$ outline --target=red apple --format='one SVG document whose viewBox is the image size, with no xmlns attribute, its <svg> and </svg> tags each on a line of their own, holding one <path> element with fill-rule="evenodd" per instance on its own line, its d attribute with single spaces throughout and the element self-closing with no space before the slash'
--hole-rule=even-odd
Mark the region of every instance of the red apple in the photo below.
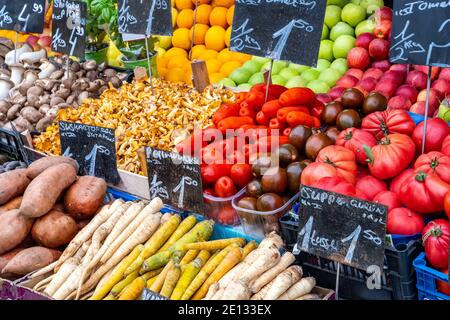
<svg viewBox="0 0 450 320">
<path fill-rule="evenodd" d="M 419 101 L 417 102 L 411 106 L 410 111 L 411 112 L 423 115 L 425 115 L 425 113 L 426 103 L 423 101 Z M 430 105 L 429 107 L 428 114 L 427 116 L 429 117 L 433 115 L 436 111 L 438 109 L 433 109 Z"/>
<path fill-rule="evenodd" d="M 412 70 L 414 71 L 409 72 L 406 79 L 406 83 L 414 87 L 419 90 L 425 89 L 427 85 L 427 76 L 426 74 L 422 72 L 417 70 Z"/>
<path fill-rule="evenodd" d="M 380 80 L 377 84 L 374 91 L 378 92 L 384 95 L 388 99 L 394 95 L 398 86 L 396 80 L 392 79 L 383 79 L 385 80 Z"/>
<path fill-rule="evenodd" d="M 393 14 L 392 9 L 386 6 L 379 9 L 375 12 L 375 18 L 377 22 L 380 21 L 386 20 L 391 21 L 392 19 Z"/>
<path fill-rule="evenodd" d="M 406 75 L 407 71 L 407 65 L 405 64 L 393 64 L 389 69 L 389 70 L 400 71 L 405 73 Z"/>
<path fill-rule="evenodd" d="M 434 80 L 438 78 L 440 72 L 440 68 L 438 67 L 432 67 L 431 75 L 431 79 Z M 427 75 L 428 75 L 428 66 L 418 65 L 413 65 L 414 69 L 418 71 L 420 71 Z"/>
<path fill-rule="evenodd" d="M 446 96 L 450 95 L 450 81 L 448 81 L 444 79 L 438 78 L 440 79 L 435 80 L 432 85 L 431 88 L 434 89 L 437 93 L 440 100 L 443 100 Z"/>
<path fill-rule="evenodd" d="M 321 93 L 316 95 L 316 99 L 324 104 L 326 104 L 332 102 L 333 100 L 329 94 L 328 94 Z"/>
<path fill-rule="evenodd" d="M 384 73 L 381 69 L 375 68 L 370 68 L 365 71 L 363 76 L 362 79 L 369 78 L 373 78 L 377 80 L 382 77 Z"/>
<path fill-rule="evenodd" d="M 354 86 L 358 83 L 359 79 L 351 75 L 345 75 L 339 79 L 336 84 L 337 86 L 345 88 L 350 88 Z"/>
<path fill-rule="evenodd" d="M 379 61 L 387 58 L 388 57 L 390 44 L 389 41 L 382 39 L 374 39 L 374 40 L 370 42 L 369 49 L 369 54 L 372 59 L 376 61 Z"/>
<path fill-rule="evenodd" d="M 401 85 L 396 91 L 396 95 L 398 95 L 406 97 L 411 103 L 415 103 L 417 100 L 418 91 L 413 87 L 409 85 Z"/>
<path fill-rule="evenodd" d="M 328 94 L 334 100 L 339 99 L 342 95 L 346 88 L 336 86 L 331 89 Z"/>
<path fill-rule="evenodd" d="M 433 109 L 437 109 L 438 108 L 440 103 L 437 91 L 433 89 L 430 89 L 429 98 L 429 106 L 433 108 Z M 426 94 L 427 90 L 425 89 L 420 91 L 417 97 L 417 101 L 426 101 Z"/>
<path fill-rule="evenodd" d="M 439 79 L 443 79 L 447 81 L 450 81 L 450 68 L 443 68 L 441 72 L 440 71 Z"/>
<path fill-rule="evenodd" d="M 377 24 L 374 30 L 374 35 L 379 38 L 385 39 L 389 39 L 392 28 L 392 21 L 388 20 L 382 20 L 381 22 L 377 23 Z"/>
<path fill-rule="evenodd" d="M 391 79 L 396 81 L 397 87 L 404 83 L 406 73 L 404 73 L 400 71 L 388 70 L 388 71 L 384 73 L 382 77 L 381 76 L 380 81 L 386 79 Z"/>
<path fill-rule="evenodd" d="M 362 70 L 355 68 L 351 68 L 344 74 L 346 75 L 350 75 L 355 77 L 359 80 L 361 80 L 363 76 L 364 72 Z"/>
<path fill-rule="evenodd" d="M 39 37 L 32 35 L 31 35 L 26 39 L 26 43 L 30 45 L 31 46 L 32 46 L 38 43 Z"/>
<path fill-rule="evenodd" d="M 372 40 L 376 38 L 375 37 L 372 33 L 361 33 L 356 39 L 355 46 L 357 47 L 361 47 L 367 49 L 369 49 L 369 45 Z"/>
<path fill-rule="evenodd" d="M 366 49 L 359 47 L 355 47 L 350 50 L 347 56 L 347 63 L 349 68 L 357 68 L 363 70 L 364 70 L 368 67 L 370 63 L 370 59 L 368 51 Z"/>
<path fill-rule="evenodd" d="M 37 43 L 43 47 L 50 47 L 52 42 L 52 38 L 50 36 L 46 36 L 44 34 L 42 37 L 41 35 L 38 41 L 39 42 Z"/>
<path fill-rule="evenodd" d="M 359 81 L 357 85 L 361 87 L 367 91 L 368 92 L 369 92 L 375 89 L 377 82 L 378 81 L 374 78 L 370 77 L 366 77 Z"/>
<path fill-rule="evenodd" d="M 402 109 L 408 111 L 410 108 L 412 104 L 410 100 L 406 97 L 404 96 L 399 95 L 392 97 L 388 102 L 388 108 L 393 109 Z"/>
<path fill-rule="evenodd" d="M 388 71 L 391 65 L 389 61 L 390 60 L 383 60 L 379 61 L 376 61 L 372 63 L 371 67 L 380 69 L 384 72 Z"/>
</svg>

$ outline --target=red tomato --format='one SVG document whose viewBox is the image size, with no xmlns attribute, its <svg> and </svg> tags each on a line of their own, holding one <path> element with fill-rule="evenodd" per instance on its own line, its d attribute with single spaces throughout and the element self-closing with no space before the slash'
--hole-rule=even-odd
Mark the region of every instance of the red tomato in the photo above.
<svg viewBox="0 0 450 320">
<path fill-rule="evenodd" d="M 355 159 L 355 154 L 350 150 L 344 147 L 340 146 L 331 145 L 322 149 L 317 155 L 316 162 L 323 163 L 327 163 L 331 165 L 336 168 L 338 176 L 342 177 L 348 182 L 352 184 L 356 183 L 357 165 Z"/>
<path fill-rule="evenodd" d="M 325 109 L 325 105 L 321 102 L 317 100 L 316 100 L 311 110 L 311 115 L 318 118 L 319 119 L 321 119 L 323 112 Z"/>
<path fill-rule="evenodd" d="M 220 177 L 225 176 L 229 176 L 230 174 L 231 165 L 225 164 L 210 164 L 202 166 L 201 171 L 201 175 L 203 184 L 207 185 L 211 185 L 215 183 Z"/>
<path fill-rule="evenodd" d="M 449 219 L 450 219 L 450 192 L 449 192 L 445 195 L 444 200 L 444 209 L 446 214 Z"/>
<path fill-rule="evenodd" d="M 371 200 L 374 202 L 386 205 L 388 207 L 388 211 L 392 210 L 393 209 L 402 207 L 402 203 L 399 196 L 394 192 L 390 191 L 383 191 L 379 193 Z"/>
<path fill-rule="evenodd" d="M 406 208 L 395 208 L 389 211 L 388 210 L 387 227 L 387 233 L 401 235 L 412 235 L 416 234 L 421 233 L 424 227 L 424 221 L 423 217 L 416 213 Z"/>
<path fill-rule="evenodd" d="M 429 263 L 434 267 L 439 269 L 443 268 L 447 269 L 448 267 L 449 250 L 448 250 L 450 238 L 450 224 L 447 220 L 441 219 L 438 219 L 430 221 L 423 230 L 422 235 L 422 240 L 424 245 L 425 251 L 426 256 Z"/>
<path fill-rule="evenodd" d="M 356 190 L 354 186 L 341 177 L 326 177 L 322 178 L 318 181 L 314 182 L 311 186 L 317 188 L 349 196 L 355 196 L 356 194 Z"/>
<path fill-rule="evenodd" d="M 441 152 L 447 156 L 450 157 L 450 135 L 446 135 L 448 136 L 443 140 L 442 145 Z"/>
<path fill-rule="evenodd" d="M 409 115 L 407 111 L 400 109 L 389 109 L 385 111 L 380 111 L 372 113 L 363 118 L 361 128 L 371 133 L 378 139 L 382 139 L 386 135 L 395 133 L 404 134 L 410 136 L 413 132 L 416 126 L 414 121 Z"/>
<path fill-rule="evenodd" d="M 356 188 L 355 188 L 356 190 L 355 197 L 358 198 L 369 201 L 369 199 L 368 199 L 366 194 L 360 190 Z"/>
<path fill-rule="evenodd" d="M 248 164 L 234 164 L 231 168 L 230 176 L 231 178 L 237 186 L 242 188 L 243 187 L 247 185 L 253 178 L 252 170 L 252 166 Z"/>
<path fill-rule="evenodd" d="M 219 178 L 216 182 L 214 186 L 214 190 L 217 197 L 229 197 L 235 194 L 236 192 L 236 188 L 231 178 L 227 176 L 226 176 Z"/>
<path fill-rule="evenodd" d="M 444 197 L 450 190 L 450 185 L 441 180 L 436 174 L 419 171 L 408 177 L 404 183 L 400 190 L 400 197 L 405 206 L 419 213 L 426 214 L 439 212 L 444 210 Z"/>
<path fill-rule="evenodd" d="M 357 181 L 358 180 L 368 175 L 370 175 L 370 172 L 367 166 L 358 165 L 357 177 Z"/>
<path fill-rule="evenodd" d="M 220 209 L 220 210 L 217 215 L 218 222 L 224 224 L 229 225 L 233 225 L 237 223 L 238 221 L 238 217 L 236 213 L 236 212 L 233 207 L 229 205 Z"/>
<path fill-rule="evenodd" d="M 407 135 L 399 134 L 390 134 L 384 138 L 376 145 L 370 149 L 365 147 L 365 150 L 368 157 L 368 166 L 372 175 L 380 179 L 388 179 L 396 176 L 405 169 L 406 169 L 413 159 L 415 155 L 415 146 L 413 141 Z"/>
<path fill-rule="evenodd" d="M 449 296 L 450 296 L 450 286 L 448 283 L 448 282 L 438 280 L 437 279 L 436 284 L 438 291 Z M 448 269 L 441 269 L 440 272 L 444 273 L 444 274 L 448 275 Z"/>
<path fill-rule="evenodd" d="M 325 163 L 314 162 L 310 164 L 302 171 L 301 178 L 301 184 L 310 186 L 317 181 L 325 177 L 336 177 L 338 176 L 336 168 L 329 164 Z"/>
<path fill-rule="evenodd" d="M 414 165 L 415 171 L 423 171 L 427 173 L 430 172 L 437 174 L 443 181 L 450 184 L 450 158 L 445 155 L 437 151 L 433 151 L 428 153 L 420 155 L 417 159 Z"/>
<path fill-rule="evenodd" d="M 215 197 L 215 194 L 213 189 L 211 188 L 207 188 L 203 190 L 203 192 L 204 196 L 207 195 L 205 196 L 210 196 Z M 204 198 L 203 197 L 204 203 L 211 203 L 212 201 L 208 199 Z"/>
<path fill-rule="evenodd" d="M 447 123 L 443 120 L 439 118 L 432 118 L 427 121 L 426 139 L 425 146 L 425 153 L 432 151 L 441 151 L 442 145 L 444 140 L 450 133 L 450 128 Z M 423 128 L 425 122 L 421 122 L 415 129 L 412 135 L 412 138 L 416 146 L 418 152 L 421 152 L 422 148 Z"/>
<path fill-rule="evenodd" d="M 414 170 L 412 169 L 407 169 L 401 173 L 393 179 L 392 180 L 390 186 L 390 191 L 391 191 L 395 192 L 399 197 L 400 195 L 400 190 L 403 185 L 403 184 L 410 176 L 414 174 Z"/>
<path fill-rule="evenodd" d="M 385 182 L 379 179 L 378 179 L 371 175 L 367 175 L 356 182 L 356 188 L 360 190 L 366 195 L 368 200 L 370 201 L 379 193 L 387 190 L 387 187 Z"/>
<path fill-rule="evenodd" d="M 367 131 L 355 128 L 349 128 L 339 133 L 336 145 L 344 147 L 354 152 L 357 161 L 362 164 L 366 164 L 367 155 L 364 153 L 363 145 L 368 145 L 366 146 L 373 147 L 376 143 L 375 138 Z"/>
</svg>

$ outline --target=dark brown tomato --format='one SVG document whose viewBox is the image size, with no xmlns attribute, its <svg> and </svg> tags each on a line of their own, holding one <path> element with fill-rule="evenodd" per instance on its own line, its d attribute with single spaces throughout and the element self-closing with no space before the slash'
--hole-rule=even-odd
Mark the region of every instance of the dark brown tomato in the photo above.
<svg viewBox="0 0 450 320">
<path fill-rule="evenodd" d="M 326 135 L 334 142 L 332 143 L 336 143 L 338 136 L 340 132 L 336 127 L 329 127 L 326 131 Z"/>
<path fill-rule="evenodd" d="M 385 96 L 381 94 L 376 92 L 371 92 L 367 97 L 364 102 L 362 110 L 364 114 L 369 114 L 378 111 L 383 111 L 387 109 L 387 100 Z"/>
<path fill-rule="evenodd" d="M 292 162 L 286 169 L 287 176 L 288 182 L 288 189 L 291 195 L 293 195 L 299 192 L 301 175 L 303 169 L 308 165 L 302 162 Z"/>
<path fill-rule="evenodd" d="M 360 128 L 361 126 L 361 118 L 359 114 L 356 110 L 351 109 L 347 109 L 343 111 L 338 115 L 338 116 L 336 124 L 337 125 L 337 129 L 341 130 L 341 131 L 352 127 L 356 128 Z"/>
<path fill-rule="evenodd" d="M 257 199 L 257 210 L 260 211 L 266 212 L 275 210 L 283 206 L 284 204 L 282 197 L 277 194 L 273 193 L 265 193 Z"/>
<path fill-rule="evenodd" d="M 297 161 L 299 157 L 299 153 L 295 147 L 293 145 L 289 144 L 285 144 L 280 146 L 276 152 L 276 157 L 277 155 L 281 167 L 286 167 L 291 163 Z"/>
<path fill-rule="evenodd" d="M 353 109 L 357 110 L 358 109 L 363 105 L 364 101 L 364 94 L 360 91 L 357 89 L 353 88 L 349 88 L 344 91 L 344 92 L 341 97 L 341 101 L 345 109 Z"/>
<path fill-rule="evenodd" d="M 334 126 L 335 125 L 338 114 L 344 110 L 344 107 L 342 103 L 338 101 L 333 101 L 326 105 L 322 115 L 322 122 L 328 125 Z"/>
<path fill-rule="evenodd" d="M 312 134 L 312 129 L 308 127 L 301 125 L 294 127 L 291 131 L 289 135 L 289 143 L 295 147 L 301 153 L 304 149 L 306 141 Z"/>
<path fill-rule="evenodd" d="M 305 153 L 308 158 L 312 160 L 316 158 L 318 153 L 325 147 L 333 144 L 333 141 L 324 133 L 320 132 L 313 135 L 307 140 L 305 147 Z"/>
<path fill-rule="evenodd" d="M 287 185 L 287 177 L 286 170 L 282 168 L 278 167 L 272 167 L 267 169 L 261 179 L 262 189 L 264 193 L 273 193 L 282 194 L 285 192 Z"/>
<path fill-rule="evenodd" d="M 246 194 L 252 197 L 254 197 L 256 198 L 262 195 L 263 194 L 261 182 L 258 180 L 253 180 L 247 185 L 247 189 Z"/>
</svg>

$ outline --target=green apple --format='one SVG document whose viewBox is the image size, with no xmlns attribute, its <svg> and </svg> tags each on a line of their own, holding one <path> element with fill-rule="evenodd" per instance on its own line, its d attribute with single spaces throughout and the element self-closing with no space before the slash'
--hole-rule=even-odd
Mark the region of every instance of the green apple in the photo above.
<svg viewBox="0 0 450 320">
<path fill-rule="evenodd" d="M 341 76 L 340 72 L 334 69 L 330 68 L 331 69 L 327 69 L 321 72 L 320 77 L 319 75 L 318 80 L 324 81 L 329 87 L 333 87 L 339 79 Z"/>
<path fill-rule="evenodd" d="M 282 69 L 279 74 L 281 76 L 285 78 L 286 79 L 290 79 L 294 77 L 299 75 L 299 72 L 296 71 L 288 67 L 283 69 Z"/>
<path fill-rule="evenodd" d="M 301 76 L 302 78 L 309 83 L 309 82 L 318 78 L 320 74 L 320 73 L 318 70 L 314 69 L 310 69 L 305 71 L 301 74 Z"/>
<path fill-rule="evenodd" d="M 334 41 L 341 35 L 346 34 L 352 36 L 354 36 L 354 28 L 344 22 L 338 22 L 331 30 L 330 34 L 330 38 L 333 42 Z"/>
<path fill-rule="evenodd" d="M 323 93 L 327 93 L 330 89 L 330 87 L 324 81 L 318 80 L 313 80 L 307 84 L 307 87 L 314 91 L 316 94 Z"/>
<path fill-rule="evenodd" d="M 262 65 L 268 62 L 270 62 L 270 59 L 263 57 L 256 56 L 252 56 L 252 61 L 255 61 L 261 64 Z"/>
<path fill-rule="evenodd" d="M 322 40 L 320 45 L 319 52 L 319 56 L 318 54 L 319 59 L 325 59 L 329 61 L 333 61 L 334 58 L 333 53 L 333 41 L 329 40 Z"/>
<path fill-rule="evenodd" d="M 250 77 L 248 81 L 249 84 L 254 85 L 259 83 L 263 83 L 264 81 L 264 77 L 262 73 L 261 72 L 257 72 Z"/>
<path fill-rule="evenodd" d="M 251 60 L 247 61 L 242 65 L 242 68 L 249 70 L 252 74 L 259 72 L 261 68 L 261 64 L 255 61 Z"/>
<path fill-rule="evenodd" d="M 450 122 L 450 107 L 448 106 L 443 103 L 439 106 L 438 117 L 440 118 L 447 122 Z"/>
<path fill-rule="evenodd" d="M 360 22 L 366 18 L 366 10 L 362 7 L 358 5 L 353 3 L 349 3 L 342 9 L 341 16 L 341 20 L 347 23 L 351 26 L 355 27 Z"/>
<path fill-rule="evenodd" d="M 240 84 L 246 83 L 248 81 L 252 74 L 251 71 L 248 70 L 243 68 L 237 68 L 239 69 L 235 69 L 229 76 L 229 78 L 239 85 Z"/>
<path fill-rule="evenodd" d="M 315 69 L 321 72 L 329 68 L 331 64 L 331 62 L 327 60 L 323 59 L 318 59 L 317 63 L 317 67 Z"/>
<path fill-rule="evenodd" d="M 374 19 L 370 18 L 369 19 L 361 21 L 356 27 L 355 29 L 355 33 L 357 37 L 361 34 L 364 33 L 373 33 L 374 30 L 376 26 L 376 23 Z"/>
<path fill-rule="evenodd" d="M 308 83 L 304 78 L 300 76 L 296 76 L 296 77 L 290 79 L 286 82 L 285 86 L 288 88 L 301 87 L 305 87 L 307 84 Z"/>
<path fill-rule="evenodd" d="M 219 84 L 229 87 L 236 87 L 236 83 L 232 80 L 229 78 L 221 78 L 223 79 L 219 80 L 218 84 Z"/>
<path fill-rule="evenodd" d="M 376 7 L 380 8 L 384 6 L 384 1 L 382 0 L 361 0 L 359 5 L 366 9 L 370 6 L 378 6 Z"/>
<path fill-rule="evenodd" d="M 310 69 L 310 67 L 308 66 L 301 65 L 293 63 L 290 63 L 288 67 L 291 69 L 292 69 L 298 72 L 299 74 L 306 70 Z"/>
<path fill-rule="evenodd" d="M 328 39 L 329 33 L 329 29 L 326 24 L 323 24 L 322 34 L 321 36 L 321 40 Z"/>
<path fill-rule="evenodd" d="M 341 12 L 343 10 L 339 7 L 335 5 L 330 5 L 326 7 L 324 22 L 327 26 L 329 28 L 331 28 L 338 23 L 341 19 Z"/>
<path fill-rule="evenodd" d="M 243 83 L 237 86 L 239 87 L 237 88 L 242 89 L 247 91 L 250 90 L 252 87 L 253 86 L 248 83 Z"/>
<path fill-rule="evenodd" d="M 337 70 L 342 76 L 348 69 L 347 60 L 343 58 L 338 58 L 331 63 L 331 68 Z"/>
<path fill-rule="evenodd" d="M 277 74 L 284 68 L 288 66 L 287 62 L 283 61 L 274 61 L 273 63 L 272 72 L 272 76 L 273 74 Z M 270 62 L 266 62 L 262 67 L 260 71 L 263 72 L 266 70 L 270 70 L 270 66 L 271 62 L 269 61 Z"/>
<path fill-rule="evenodd" d="M 340 35 L 336 40 L 333 45 L 333 49 L 332 49 L 334 57 L 337 58 L 346 58 L 348 53 L 355 45 L 355 38 L 351 36 L 347 35 Z"/>
<path fill-rule="evenodd" d="M 284 86 L 286 84 L 287 80 L 287 79 L 278 74 L 276 74 L 272 76 L 272 80 L 271 78 L 273 84 L 281 85 Z"/>
<path fill-rule="evenodd" d="M 348 0 L 327 0 L 327 5 L 336 5 L 342 8 L 343 7 L 350 1 Z"/>
</svg>

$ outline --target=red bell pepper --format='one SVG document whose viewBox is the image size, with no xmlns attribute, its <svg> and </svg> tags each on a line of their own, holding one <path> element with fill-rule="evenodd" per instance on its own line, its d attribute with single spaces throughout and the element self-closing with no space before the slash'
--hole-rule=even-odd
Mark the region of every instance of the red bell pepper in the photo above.
<svg viewBox="0 0 450 320">
<path fill-rule="evenodd" d="M 222 120 L 228 117 L 234 116 L 238 116 L 239 115 L 240 105 L 239 103 L 231 103 L 229 104 L 224 104 L 218 108 L 218 109 L 214 114 L 212 118 L 214 125 L 216 125 Z"/>
<path fill-rule="evenodd" d="M 309 114 L 309 109 L 303 106 L 291 106 L 289 107 L 285 107 L 278 110 L 277 115 L 277 119 L 281 122 L 283 123 L 287 121 L 286 118 L 288 113 L 289 113 L 292 111 L 299 111 L 304 113 Z"/>
<path fill-rule="evenodd" d="M 262 111 L 266 117 L 271 118 L 275 117 L 277 113 L 278 110 L 281 109 L 281 105 L 279 104 L 278 100 L 273 100 L 265 103 L 262 107 Z"/>
<path fill-rule="evenodd" d="M 239 112 L 239 116 L 244 117 L 250 117 L 254 119 L 256 115 L 256 112 L 248 106 L 241 106 Z"/>
<path fill-rule="evenodd" d="M 285 124 L 280 122 L 277 118 L 272 118 L 269 123 L 269 127 L 272 129 L 278 129 L 282 132 L 286 127 L 286 125 Z"/>
<path fill-rule="evenodd" d="M 292 111 L 287 114 L 287 115 L 286 119 L 290 127 L 295 127 L 299 125 L 304 125 L 309 127 L 313 127 L 314 125 L 314 118 L 308 114 L 301 111 Z"/>
<path fill-rule="evenodd" d="M 262 106 L 265 102 L 265 97 L 264 93 L 256 91 L 252 92 L 249 92 L 249 93 L 246 99 L 241 103 L 241 107 L 243 106 L 247 106 L 252 109 L 256 112 L 260 110 Z"/>
<path fill-rule="evenodd" d="M 287 88 L 283 86 L 275 84 L 270 84 L 269 87 L 269 96 L 273 97 L 272 99 L 268 99 L 268 101 L 275 99 L 279 99 L 278 98 L 281 94 L 287 90 Z M 257 91 L 261 92 L 265 94 L 266 92 L 267 84 L 257 84 L 253 86 L 250 91 Z"/>
<path fill-rule="evenodd" d="M 256 122 L 262 125 L 266 125 L 266 127 L 269 123 L 270 118 L 268 117 L 267 116 L 263 111 L 259 111 L 256 115 Z"/>
<path fill-rule="evenodd" d="M 288 127 L 283 130 L 283 135 L 285 136 L 289 136 L 292 130 L 292 128 L 290 127 Z"/>
<path fill-rule="evenodd" d="M 254 123 L 253 118 L 249 117 L 238 117 L 232 116 L 234 117 L 229 117 L 220 121 L 218 124 L 218 129 L 224 132 L 228 129 L 234 129 L 232 130 L 239 129 L 241 126 L 246 125 L 253 125 Z"/>
<path fill-rule="evenodd" d="M 315 99 L 316 101 L 315 94 L 311 89 L 307 88 L 291 88 L 284 92 L 280 95 L 279 100 L 280 104 L 284 107 L 291 106 L 313 106 Z"/>
</svg>

